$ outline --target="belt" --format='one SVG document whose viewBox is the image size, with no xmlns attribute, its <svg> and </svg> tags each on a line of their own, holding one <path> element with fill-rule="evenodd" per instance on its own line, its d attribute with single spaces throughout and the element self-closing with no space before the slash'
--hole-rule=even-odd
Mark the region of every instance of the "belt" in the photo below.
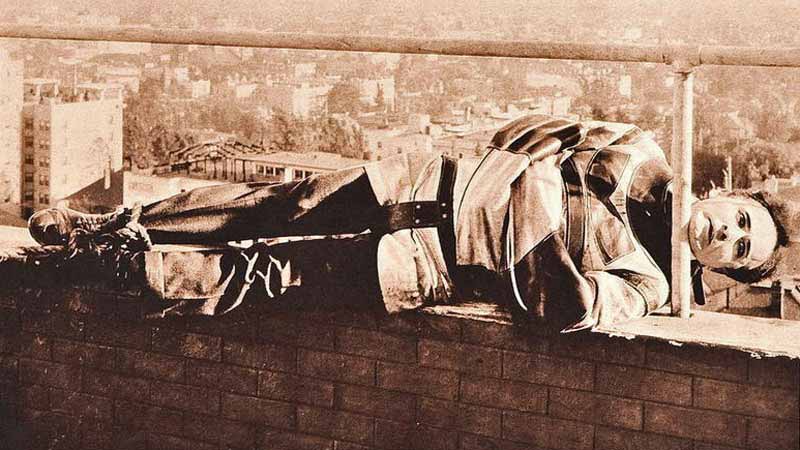
<svg viewBox="0 0 800 450">
<path fill-rule="evenodd" d="M 577 164 L 572 158 L 568 158 L 561 166 L 562 177 L 566 188 L 567 206 L 567 241 L 568 253 L 574 262 L 579 265 L 583 257 L 583 250 L 585 238 L 586 217 L 586 203 L 584 197 L 584 193 L 586 189 L 584 183 L 579 174 Z"/>
<path fill-rule="evenodd" d="M 438 232 L 440 244 L 448 272 L 452 275 L 456 266 L 453 208 L 453 196 L 457 165 L 457 159 L 444 155 L 439 186 L 436 201 L 420 201 L 404 202 L 383 207 L 378 228 L 382 231 L 388 233 L 402 229 L 436 227 Z"/>
</svg>

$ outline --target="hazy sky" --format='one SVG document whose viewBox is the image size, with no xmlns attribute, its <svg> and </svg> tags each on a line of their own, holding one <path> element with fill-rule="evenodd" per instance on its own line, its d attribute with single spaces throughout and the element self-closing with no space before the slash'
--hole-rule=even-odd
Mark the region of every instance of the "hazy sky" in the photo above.
<svg viewBox="0 0 800 450">
<path fill-rule="evenodd" d="M 176 20 L 196 19 L 202 25 L 206 19 L 229 16 L 245 19 L 256 25 L 272 26 L 289 23 L 296 25 L 322 18 L 327 23 L 346 23 L 355 27 L 370 18 L 389 23 L 396 19 L 411 20 L 433 14 L 444 14 L 457 20 L 468 30 L 472 25 L 491 17 L 501 27 L 506 18 L 534 23 L 538 26 L 553 28 L 575 26 L 600 29 L 623 26 L 645 28 L 652 36 L 654 27 L 663 28 L 662 35 L 685 36 L 693 40 L 702 40 L 705 35 L 713 36 L 724 35 L 725 31 L 744 29 L 757 46 L 760 36 L 774 36 L 768 41 L 800 46 L 800 34 L 795 30 L 800 20 L 800 0 L 391 0 L 387 1 L 371 0 L 61 0 L 0 0 L 3 6 L 0 16 L 9 21 L 19 14 L 33 14 L 37 11 L 58 11 L 66 23 L 78 12 L 116 15 L 127 21 Z M 774 38 L 777 33 L 783 37 Z"/>
</svg>

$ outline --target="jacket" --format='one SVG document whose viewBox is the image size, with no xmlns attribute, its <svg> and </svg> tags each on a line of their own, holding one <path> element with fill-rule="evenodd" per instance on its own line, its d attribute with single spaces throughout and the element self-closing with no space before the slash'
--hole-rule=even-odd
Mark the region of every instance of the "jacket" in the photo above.
<svg viewBox="0 0 800 450">
<path fill-rule="evenodd" d="M 501 293 L 531 317 L 562 325 L 588 318 L 590 324 L 607 324 L 644 316 L 667 303 L 669 292 L 669 215 L 665 204 L 672 174 L 662 152 L 649 135 L 632 125 L 602 122 L 581 122 L 544 116 L 526 116 L 507 125 L 495 135 L 484 158 L 475 170 L 456 203 L 456 259 L 460 266 L 479 267 L 496 274 L 503 280 Z"/>
</svg>

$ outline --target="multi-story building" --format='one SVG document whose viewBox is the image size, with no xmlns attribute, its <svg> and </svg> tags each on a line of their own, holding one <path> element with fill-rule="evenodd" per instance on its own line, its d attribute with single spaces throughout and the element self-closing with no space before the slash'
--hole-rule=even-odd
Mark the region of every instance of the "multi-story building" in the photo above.
<svg viewBox="0 0 800 450">
<path fill-rule="evenodd" d="M 271 85 L 263 86 L 263 97 L 266 106 L 272 110 L 280 110 L 297 117 L 307 118 L 313 115 L 326 112 L 327 108 L 327 94 L 331 90 L 331 86 L 327 84 L 308 84 L 310 83 L 290 84 L 276 83 Z"/>
<path fill-rule="evenodd" d="M 57 80 L 24 80 L 25 101 L 22 112 L 22 157 L 22 194 L 23 216 L 27 216 L 37 209 L 66 202 L 71 195 L 102 179 L 109 179 L 111 172 L 122 170 L 122 90 L 120 86 L 93 84 L 78 85 L 76 95 L 66 96 L 60 95 Z"/>
<path fill-rule="evenodd" d="M 0 49 L 0 212 L 4 212 L 15 216 L 20 214 L 21 196 L 21 175 L 20 168 L 22 158 L 20 152 L 21 126 L 21 114 L 23 102 L 23 69 L 22 64 L 11 59 L 7 52 Z"/>
</svg>

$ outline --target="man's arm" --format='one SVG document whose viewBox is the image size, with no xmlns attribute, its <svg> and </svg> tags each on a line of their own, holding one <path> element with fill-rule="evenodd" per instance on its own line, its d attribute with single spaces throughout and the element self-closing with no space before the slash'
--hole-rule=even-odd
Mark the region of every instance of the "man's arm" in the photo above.
<svg viewBox="0 0 800 450">
<path fill-rule="evenodd" d="M 669 287 L 665 278 L 640 273 L 634 270 L 613 270 L 580 272 L 570 257 L 560 236 L 552 234 L 518 262 L 508 273 L 512 287 L 512 294 L 520 306 L 537 319 L 544 319 L 567 331 L 575 331 L 596 326 L 622 322 L 642 317 L 666 304 L 668 300 Z"/>
</svg>

